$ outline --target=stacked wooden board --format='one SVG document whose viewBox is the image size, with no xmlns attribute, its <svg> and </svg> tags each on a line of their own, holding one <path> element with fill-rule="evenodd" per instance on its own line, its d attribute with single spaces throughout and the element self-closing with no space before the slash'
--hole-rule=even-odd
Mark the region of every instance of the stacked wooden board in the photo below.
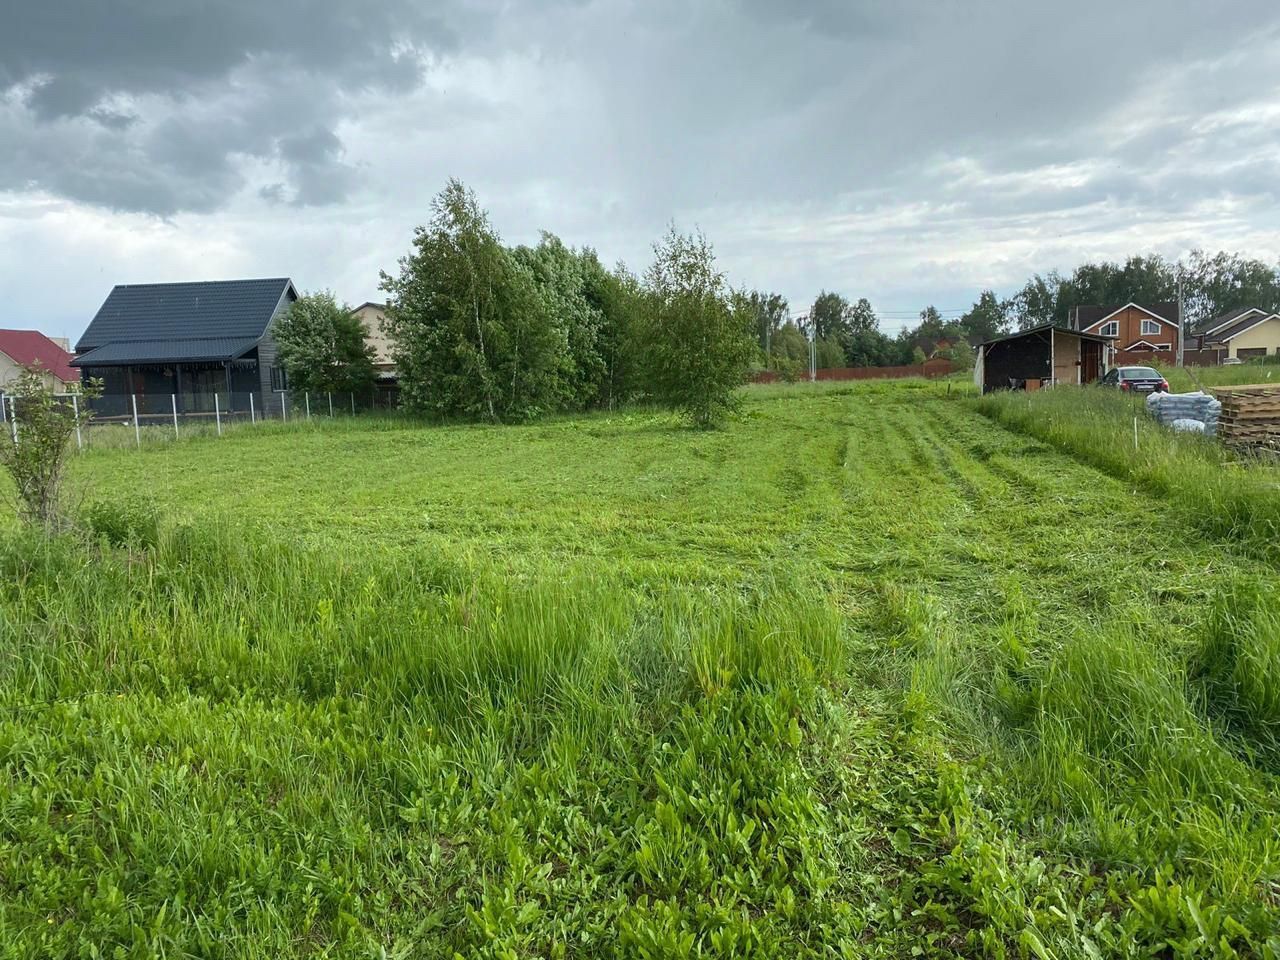
<svg viewBox="0 0 1280 960">
<path fill-rule="evenodd" d="M 1213 388 L 1213 392 L 1222 405 L 1219 421 L 1219 435 L 1225 443 L 1245 445 L 1280 445 L 1280 384 L 1256 384 Z"/>
</svg>

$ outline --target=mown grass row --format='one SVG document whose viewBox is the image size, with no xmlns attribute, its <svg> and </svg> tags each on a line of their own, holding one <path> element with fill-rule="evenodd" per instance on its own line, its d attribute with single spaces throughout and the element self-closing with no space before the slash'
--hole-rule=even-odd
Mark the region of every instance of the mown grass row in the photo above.
<svg viewBox="0 0 1280 960">
<path fill-rule="evenodd" d="M 1142 502 L 1109 479 L 1080 469 L 1048 446 L 1030 450 L 1016 435 L 992 433 L 951 406 L 888 411 L 885 427 L 903 437 L 914 471 L 885 456 L 873 517 L 896 532 L 895 550 L 922 558 L 918 565 L 895 564 L 893 578 L 881 581 L 865 627 L 896 652 L 887 669 L 901 669 L 904 717 L 962 756 L 965 783 L 983 786 L 988 809 L 1034 846 L 1068 858 L 1103 880 L 1107 894 L 1060 876 L 1051 884 L 1061 901 L 1037 930 L 1052 956 L 1141 955 L 1167 948 L 1175 956 L 1280 955 L 1280 781 L 1280 711 L 1280 595 L 1273 570 L 1235 559 L 1195 533 L 1175 541 L 1176 519 L 1130 512 Z M 1124 946 L 1100 936 L 1093 896 L 1120 909 L 1128 939 Z M 889 508 L 913 487 L 928 510 L 927 521 L 902 524 Z M 994 879 L 1029 868 L 1014 851 L 989 876 Z M 1023 874 L 1010 898 L 1032 895 L 1039 886 Z"/>
</svg>

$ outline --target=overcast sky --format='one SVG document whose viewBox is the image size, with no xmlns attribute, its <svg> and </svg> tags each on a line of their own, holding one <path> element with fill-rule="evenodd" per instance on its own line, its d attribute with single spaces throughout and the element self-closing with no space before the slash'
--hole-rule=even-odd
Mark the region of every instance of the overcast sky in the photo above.
<svg viewBox="0 0 1280 960">
<path fill-rule="evenodd" d="M 820 287 L 871 298 L 891 332 L 920 307 L 965 308 L 985 285 L 1007 293 L 1029 275 L 1092 258 L 1224 248 L 1280 260 L 1280 4 L 1272 0 L 1114 0 L 1051 4 L 1027 0 L 806 2 L 778 0 L 481 0 L 351 2 L 346 0 L 45 0 L 7 4 L 0 39 L 0 324 L 77 337 L 114 283 L 288 275 L 304 290 L 328 287 L 353 304 L 378 297 L 378 270 L 392 269 L 448 176 L 474 187 L 507 243 L 535 242 L 541 228 L 640 270 L 668 221 L 706 231 L 733 283 L 783 292 L 800 313 Z"/>
</svg>

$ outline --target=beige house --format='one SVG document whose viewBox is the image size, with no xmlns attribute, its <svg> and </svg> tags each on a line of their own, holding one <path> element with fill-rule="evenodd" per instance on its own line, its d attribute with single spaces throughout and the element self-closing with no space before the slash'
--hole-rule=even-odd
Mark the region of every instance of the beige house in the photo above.
<svg viewBox="0 0 1280 960">
<path fill-rule="evenodd" d="M 1200 348 L 1204 350 L 1217 350 L 1220 360 L 1229 359 L 1245 360 L 1264 356 L 1280 354 L 1280 314 L 1257 308 L 1245 308 L 1226 313 L 1207 322 L 1197 332 Z"/>
<path fill-rule="evenodd" d="M 379 391 L 387 397 L 394 396 L 398 379 L 392 352 L 392 342 L 385 325 L 386 303 L 365 302 L 351 312 L 364 323 L 368 333 L 365 341 L 374 348 L 375 354 L 374 361 L 377 372 Z"/>
</svg>

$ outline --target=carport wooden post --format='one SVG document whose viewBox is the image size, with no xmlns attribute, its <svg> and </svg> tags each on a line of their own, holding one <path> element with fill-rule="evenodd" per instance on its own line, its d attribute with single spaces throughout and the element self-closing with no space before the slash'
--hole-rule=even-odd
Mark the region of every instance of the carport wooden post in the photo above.
<svg viewBox="0 0 1280 960">
<path fill-rule="evenodd" d="M 219 395 L 215 392 L 214 396 L 215 408 L 215 416 L 217 435 L 221 437 L 222 433 L 220 410 Z"/>
<path fill-rule="evenodd" d="M 75 424 L 77 443 L 77 449 L 82 450 L 83 446 L 78 407 L 78 397 L 73 393 L 71 396 L 73 408 L 73 416 Z"/>
<path fill-rule="evenodd" d="M 131 401 L 133 417 L 133 422 L 135 429 L 135 445 L 140 447 L 140 431 L 138 417 L 136 398 L 136 393 L 131 393 Z"/>
</svg>

